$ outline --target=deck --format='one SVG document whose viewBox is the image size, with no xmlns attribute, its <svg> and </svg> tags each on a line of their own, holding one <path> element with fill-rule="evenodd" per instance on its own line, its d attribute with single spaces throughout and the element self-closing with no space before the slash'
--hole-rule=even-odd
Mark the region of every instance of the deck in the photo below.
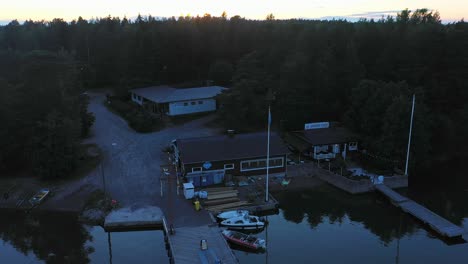
<svg viewBox="0 0 468 264">
<path fill-rule="evenodd" d="M 197 263 L 206 264 L 218 263 L 229 264 L 233 264 L 238 263 L 238 261 L 221 233 L 221 229 L 217 225 L 207 226 L 191 227 L 187 227 L 175 228 L 175 235 L 168 235 L 168 241 L 173 257 L 173 262 L 177 264 L 193 264 Z M 205 238 L 208 246 L 208 250 L 201 251 L 200 246 L 200 241 Z"/>
<path fill-rule="evenodd" d="M 421 221 L 428 225 L 439 234 L 449 238 L 461 237 L 465 231 L 464 229 L 454 224 L 412 200 L 397 193 L 387 186 L 383 184 L 375 185 L 375 189 L 379 191 L 390 199 L 392 203 L 399 207 L 404 211 L 412 215 Z"/>
</svg>

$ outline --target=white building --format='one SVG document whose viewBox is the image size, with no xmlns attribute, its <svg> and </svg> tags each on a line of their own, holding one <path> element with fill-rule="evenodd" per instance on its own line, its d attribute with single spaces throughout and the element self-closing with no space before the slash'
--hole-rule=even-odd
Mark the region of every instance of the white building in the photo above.
<svg viewBox="0 0 468 264">
<path fill-rule="evenodd" d="M 217 106 L 215 97 L 227 88 L 216 86 L 190 88 L 182 88 L 178 89 L 167 86 L 154 86 L 156 87 L 139 88 L 130 90 L 132 101 L 144 107 L 153 112 L 172 116 L 197 113 L 215 111 Z"/>
</svg>

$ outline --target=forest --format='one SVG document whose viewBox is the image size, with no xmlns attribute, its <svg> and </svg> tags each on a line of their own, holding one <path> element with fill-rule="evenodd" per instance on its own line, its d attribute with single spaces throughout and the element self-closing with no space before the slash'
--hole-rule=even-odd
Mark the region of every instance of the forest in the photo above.
<svg viewBox="0 0 468 264">
<path fill-rule="evenodd" d="M 160 18 L 138 16 L 135 20 L 110 16 L 88 20 L 81 18 L 68 22 L 58 18 L 51 21 L 12 21 L 0 29 L 0 168 L 23 167 L 25 163 L 41 175 L 57 175 L 56 166 L 63 172 L 72 169 L 77 145 L 94 121 L 86 109 L 88 99 L 80 94 L 87 90 L 105 88 L 112 89 L 117 96 L 126 97 L 128 89 L 163 84 L 199 85 L 207 81 L 231 88 L 220 99 L 220 121 L 225 128 L 247 131 L 266 128 L 267 105 L 271 105 L 274 126 L 281 131 L 300 130 L 305 122 L 340 121 L 361 137 L 361 145 L 368 153 L 387 159 L 404 161 L 406 154 L 412 95 L 416 94 L 416 101 L 411 154 L 411 170 L 425 171 L 436 163 L 459 160 L 467 156 L 468 111 L 468 24 L 464 20 L 443 25 L 438 12 L 423 9 L 403 10 L 396 17 L 350 22 L 343 20 L 276 20 L 271 13 L 263 20 L 249 20 L 239 16 L 213 15 Z"/>
</svg>

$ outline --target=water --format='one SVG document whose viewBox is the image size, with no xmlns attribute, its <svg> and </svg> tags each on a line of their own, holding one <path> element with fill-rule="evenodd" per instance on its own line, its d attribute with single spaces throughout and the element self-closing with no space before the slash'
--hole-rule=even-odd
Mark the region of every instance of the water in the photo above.
<svg viewBox="0 0 468 264">
<path fill-rule="evenodd" d="M 416 220 L 403 213 L 378 194 L 350 195 L 327 185 L 322 185 L 312 190 L 299 193 L 292 192 L 274 195 L 280 200 L 282 207 L 278 214 L 268 216 L 270 224 L 266 230 L 257 235 L 268 240 L 268 253 L 262 254 L 249 253 L 238 250 L 234 251 L 241 263 L 452 263 L 468 263 L 468 243 L 443 240 Z M 92 227 L 80 224 L 74 215 L 59 213 L 26 214 L 16 212 L 0 211 L 0 263 L 168 263 L 162 231 L 114 232 L 110 234 L 110 244 L 108 234 L 100 227 Z M 462 226 L 468 231 L 468 191 L 420 193 L 403 190 L 402 192 L 458 225 Z"/>
<path fill-rule="evenodd" d="M 257 235 L 268 240 L 268 253 L 262 254 L 255 254 L 234 250 L 241 263 L 468 263 L 468 243 L 456 244 L 461 241 L 448 241 L 442 240 L 416 220 L 400 211 L 389 203 L 382 197 L 376 194 L 362 195 L 349 195 L 325 185 L 307 192 L 282 194 L 278 197 L 283 206 L 278 215 L 267 216 L 270 224 L 266 230 Z M 457 224 L 462 225 L 468 231 L 468 207 L 464 204 L 468 197 L 468 193 L 457 193 L 420 196 L 413 193 L 411 198 L 419 197 L 433 210 Z M 446 201 L 449 207 L 439 211 L 442 201 Z"/>
<path fill-rule="evenodd" d="M 163 231 L 153 231 L 116 232 L 106 233 L 100 226 L 89 226 L 80 224 L 75 214 L 54 213 L 26 214 L 18 212 L 0 211 L 0 263 L 16 264 L 41 263 L 148 263 L 169 263 L 164 243 Z"/>
</svg>

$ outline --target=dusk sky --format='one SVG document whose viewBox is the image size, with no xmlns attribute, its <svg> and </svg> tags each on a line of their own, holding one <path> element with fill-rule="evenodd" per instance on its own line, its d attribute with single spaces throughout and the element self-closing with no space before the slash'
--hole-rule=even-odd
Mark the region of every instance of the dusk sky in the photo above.
<svg viewBox="0 0 468 264">
<path fill-rule="evenodd" d="M 104 17 L 108 15 L 132 18 L 139 14 L 160 17 L 187 15 L 197 16 L 207 13 L 218 16 L 225 10 L 229 17 L 236 15 L 253 19 L 264 19 L 268 13 L 273 13 L 278 19 L 297 18 L 320 18 L 343 17 L 354 19 L 362 17 L 377 18 L 388 15 L 393 15 L 406 8 L 413 10 L 419 8 L 426 8 L 439 11 L 444 21 L 453 21 L 462 19 L 468 15 L 468 0 L 462 0 L 340 0 L 234 0 L 136 0 L 132 1 L 124 0 L 82 0 L 78 1 L 62 0 L 30 0 L 10 1 L 2 0 L 0 12 L 0 21 L 9 21 L 13 19 L 23 20 L 27 19 L 40 20 L 50 20 L 54 18 L 61 18 L 70 21 L 80 16 L 87 19 L 94 17 Z"/>
</svg>

